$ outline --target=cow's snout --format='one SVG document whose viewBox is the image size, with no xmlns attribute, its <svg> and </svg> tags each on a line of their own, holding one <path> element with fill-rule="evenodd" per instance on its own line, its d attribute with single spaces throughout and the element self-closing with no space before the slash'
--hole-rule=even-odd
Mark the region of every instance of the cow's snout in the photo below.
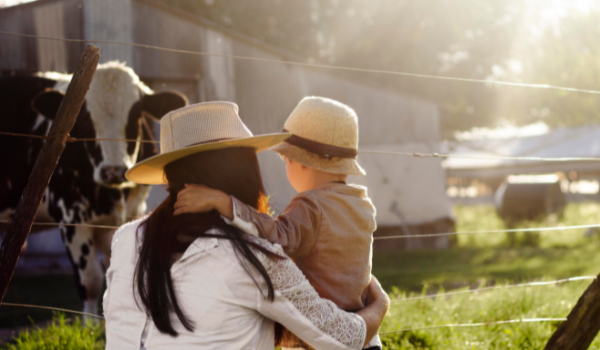
<svg viewBox="0 0 600 350">
<path fill-rule="evenodd" d="M 102 167 L 100 171 L 101 179 L 103 183 L 111 185 L 119 185 L 127 181 L 125 177 L 125 174 L 128 168 L 124 167 Z"/>
</svg>

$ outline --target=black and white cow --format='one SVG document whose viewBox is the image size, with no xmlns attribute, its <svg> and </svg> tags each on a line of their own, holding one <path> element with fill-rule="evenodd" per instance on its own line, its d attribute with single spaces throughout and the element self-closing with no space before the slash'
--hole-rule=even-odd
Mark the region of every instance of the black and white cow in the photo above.
<svg viewBox="0 0 600 350">
<path fill-rule="evenodd" d="M 67 144 L 48 186 L 44 200 L 38 211 L 36 221 L 119 226 L 132 218 L 142 216 L 146 209 L 145 201 L 149 192 L 149 186 L 135 185 L 124 178 L 125 171 L 138 161 L 156 154 L 156 146 L 150 143 L 111 141 L 81 141 Z M 154 131 L 152 118 L 160 118 L 170 111 L 187 105 L 186 96 L 175 92 L 154 93 L 142 83 L 132 69 L 118 62 L 109 62 L 98 67 L 82 108 L 69 136 L 77 138 L 151 139 Z M 0 76 L 0 131 L 29 134 L 45 135 L 59 107 L 71 76 L 55 73 L 41 73 L 34 76 Z M 103 282 L 103 268 L 96 251 L 105 254 L 104 268 L 109 264 L 110 244 L 114 231 L 84 227 L 61 226 L 61 234 L 73 266 L 79 293 L 83 301 L 85 312 L 96 313 Z M 0 218 L 6 220 L 11 218 L 44 141 L 39 139 L 0 135 Z"/>
</svg>

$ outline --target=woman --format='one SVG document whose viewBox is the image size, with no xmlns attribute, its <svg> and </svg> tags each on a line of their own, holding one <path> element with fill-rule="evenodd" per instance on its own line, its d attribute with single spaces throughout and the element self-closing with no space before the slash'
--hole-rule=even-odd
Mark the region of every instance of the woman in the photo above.
<svg viewBox="0 0 600 350">
<path fill-rule="evenodd" d="M 360 349 L 375 335 L 389 305 L 389 299 L 374 279 L 369 288 L 370 305 L 356 314 L 344 312 L 327 300 L 321 299 L 296 266 L 283 252 L 281 247 L 247 234 L 226 224 L 217 213 L 191 214 L 174 217 L 172 213 L 177 194 L 187 183 L 204 185 L 219 189 L 264 212 L 269 210 L 255 154 L 286 139 L 286 134 L 253 136 L 239 118 L 237 105 L 225 101 L 192 105 L 169 113 L 161 121 L 161 154 L 138 164 L 127 173 L 128 180 L 144 184 L 168 183 L 169 197 L 148 217 L 122 226 L 113 237 L 111 265 L 107 273 L 107 289 L 104 299 L 106 325 L 107 349 L 273 349 L 282 329 L 276 322 L 287 328 L 313 347 L 320 349 Z"/>
</svg>

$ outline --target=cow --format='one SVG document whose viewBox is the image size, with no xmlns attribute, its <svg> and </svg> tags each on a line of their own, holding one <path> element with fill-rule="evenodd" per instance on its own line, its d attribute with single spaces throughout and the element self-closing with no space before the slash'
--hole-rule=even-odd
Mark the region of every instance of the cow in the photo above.
<svg viewBox="0 0 600 350">
<path fill-rule="evenodd" d="M 74 142 L 67 143 L 46 190 L 44 199 L 38 210 L 36 221 L 53 223 L 120 226 L 130 219 L 142 216 L 146 209 L 145 201 L 149 192 L 149 186 L 131 183 L 125 177 L 125 172 L 136 162 L 157 154 L 157 144 L 138 142 L 142 140 L 153 140 L 155 121 L 170 111 L 188 105 L 187 97 L 177 92 L 154 92 L 141 82 L 132 69 L 119 62 L 110 62 L 99 65 L 70 136 Z M 44 136 L 48 132 L 72 76 L 51 72 L 25 76 L 0 76 L 0 131 Z M 110 243 L 115 230 L 80 226 L 60 226 L 61 236 L 73 268 L 76 284 L 86 313 L 97 313 L 98 299 L 102 290 L 104 272 L 110 261 Z M 0 206 L 0 219 L 10 220 L 26 184 L 45 139 L 0 135 Z M 93 139 L 128 139 L 134 142 L 101 140 Z M 104 261 L 100 261 L 98 251 L 104 255 Z"/>
</svg>

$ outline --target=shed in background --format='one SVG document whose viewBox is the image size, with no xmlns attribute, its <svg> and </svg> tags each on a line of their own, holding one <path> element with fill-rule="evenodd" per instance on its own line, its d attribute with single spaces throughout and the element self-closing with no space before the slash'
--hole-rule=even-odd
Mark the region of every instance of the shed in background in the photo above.
<svg viewBox="0 0 600 350">
<path fill-rule="evenodd" d="M 117 60 L 127 62 L 150 87 L 156 90 L 174 89 L 186 94 L 191 101 L 229 100 L 239 104 L 241 118 L 255 134 L 279 132 L 291 111 L 304 96 L 317 95 L 336 99 L 354 108 L 359 116 L 360 150 L 374 150 L 412 152 L 440 152 L 440 133 L 439 116 L 436 104 L 375 83 L 366 76 L 286 64 L 167 52 L 123 45 L 99 44 L 102 62 Z M 151 0 L 39 0 L 34 2 L 0 10 L 0 30 L 12 32 L 79 39 L 127 42 L 222 55 L 246 56 L 277 60 L 306 62 L 303 58 L 220 25 Z M 422 159 L 386 155 L 360 154 L 359 161 L 367 171 L 366 177 L 352 177 L 351 181 L 368 186 L 370 195 L 377 208 L 378 236 L 449 232 L 453 230 L 454 222 L 451 204 L 446 195 L 444 170 L 439 159 Z M 19 74 L 43 70 L 72 71 L 84 44 L 22 38 L 0 35 L 0 68 L 4 74 Z M 283 164 L 277 155 L 271 152 L 263 152 L 259 157 L 265 184 L 271 197 L 273 210 L 279 214 L 295 193 L 287 181 Z M 445 248 L 450 245 L 448 237 L 421 239 L 400 239 L 375 241 L 375 250 Z M 156 186 L 149 199 L 149 208 L 154 207 L 164 196 L 164 190 Z"/>
</svg>

